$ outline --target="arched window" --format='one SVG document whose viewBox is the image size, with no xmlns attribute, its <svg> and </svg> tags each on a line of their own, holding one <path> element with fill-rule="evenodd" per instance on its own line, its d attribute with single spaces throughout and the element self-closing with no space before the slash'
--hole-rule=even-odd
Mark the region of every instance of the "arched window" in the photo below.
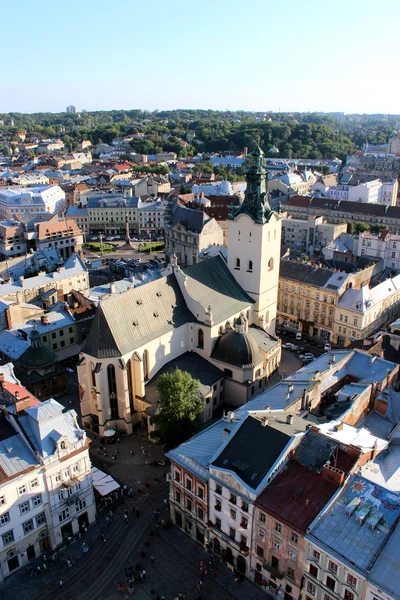
<svg viewBox="0 0 400 600">
<path fill-rule="evenodd" d="M 133 387 L 132 370 L 132 361 L 129 359 L 126 364 L 127 373 L 128 387 L 129 400 L 131 416 L 133 415 L 134 409 L 133 399 L 134 399 Z"/>
<path fill-rule="evenodd" d="M 204 333 L 202 329 L 199 329 L 198 332 L 198 348 L 200 349 L 204 349 Z"/>
<path fill-rule="evenodd" d="M 248 266 L 248 271 L 251 272 L 253 271 L 253 262 L 250 260 L 249 259 Z"/>
<path fill-rule="evenodd" d="M 240 269 L 240 260 L 241 259 L 237 258 L 235 260 L 235 269 Z"/>
<path fill-rule="evenodd" d="M 107 368 L 107 373 L 109 393 L 111 414 L 111 419 L 119 419 L 118 404 L 117 389 L 115 369 L 114 365 L 110 364 Z"/>
<path fill-rule="evenodd" d="M 144 379 L 146 382 L 149 378 L 149 355 L 148 350 L 145 350 L 143 354 L 143 367 Z"/>
<path fill-rule="evenodd" d="M 268 262 L 268 270 L 273 270 L 274 262 L 272 257 L 271 257 Z"/>
</svg>

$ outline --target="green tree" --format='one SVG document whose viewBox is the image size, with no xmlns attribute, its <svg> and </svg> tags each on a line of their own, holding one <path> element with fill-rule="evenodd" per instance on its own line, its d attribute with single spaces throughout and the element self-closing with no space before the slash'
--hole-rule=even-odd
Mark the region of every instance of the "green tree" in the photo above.
<svg viewBox="0 0 400 600">
<path fill-rule="evenodd" d="M 353 234 L 354 232 L 354 227 L 353 223 L 349 222 L 347 226 L 347 233 L 349 234 Z"/>
<path fill-rule="evenodd" d="M 203 404 L 199 394 L 199 381 L 192 378 L 190 374 L 177 368 L 173 373 L 166 373 L 160 376 L 157 385 L 157 390 L 159 394 L 159 400 L 158 411 L 152 419 L 156 429 L 151 436 L 157 439 L 168 450 L 184 442 L 196 432 L 198 424 L 198 419 L 203 409 Z"/>
<path fill-rule="evenodd" d="M 369 226 L 363 223 L 359 222 L 357 222 L 354 227 L 355 232 L 358 233 L 369 230 Z"/>
</svg>

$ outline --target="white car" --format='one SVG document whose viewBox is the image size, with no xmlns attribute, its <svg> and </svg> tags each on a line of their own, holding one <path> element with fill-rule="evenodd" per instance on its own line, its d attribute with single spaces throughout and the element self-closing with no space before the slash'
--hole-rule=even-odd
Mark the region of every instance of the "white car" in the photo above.
<svg viewBox="0 0 400 600">
<path fill-rule="evenodd" d="M 288 342 L 283 344 L 282 345 L 282 349 L 291 350 L 293 346 L 293 344 Z"/>
</svg>

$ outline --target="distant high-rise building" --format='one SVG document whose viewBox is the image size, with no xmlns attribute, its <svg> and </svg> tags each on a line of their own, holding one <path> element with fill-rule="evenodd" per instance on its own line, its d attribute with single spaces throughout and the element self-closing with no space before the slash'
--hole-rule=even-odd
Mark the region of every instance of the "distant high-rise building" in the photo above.
<svg viewBox="0 0 400 600">
<path fill-rule="evenodd" d="M 66 112 L 69 113 L 74 113 L 78 112 L 76 110 L 76 106 L 72 105 L 70 105 L 66 107 Z"/>
</svg>

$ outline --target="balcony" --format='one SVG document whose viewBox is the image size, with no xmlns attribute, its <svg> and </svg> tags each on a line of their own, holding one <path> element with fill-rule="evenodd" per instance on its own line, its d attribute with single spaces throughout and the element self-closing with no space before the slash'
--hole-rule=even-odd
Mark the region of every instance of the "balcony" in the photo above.
<svg viewBox="0 0 400 600">
<path fill-rule="evenodd" d="M 234 548 L 242 554 L 246 556 L 248 555 L 250 550 L 249 547 L 239 542 L 234 539 L 228 534 L 218 527 L 212 522 L 208 522 L 207 525 L 216 532 L 227 545 Z"/>
<path fill-rule="evenodd" d="M 284 572 L 278 568 L 277 568 L 270 563 L 266 562 L 263 563 L 263 568 L 268 571 L 272 575 L 276 577 L 276 578 L 280 580 L 284 578 L 285 576 Z"/>
</svg>

